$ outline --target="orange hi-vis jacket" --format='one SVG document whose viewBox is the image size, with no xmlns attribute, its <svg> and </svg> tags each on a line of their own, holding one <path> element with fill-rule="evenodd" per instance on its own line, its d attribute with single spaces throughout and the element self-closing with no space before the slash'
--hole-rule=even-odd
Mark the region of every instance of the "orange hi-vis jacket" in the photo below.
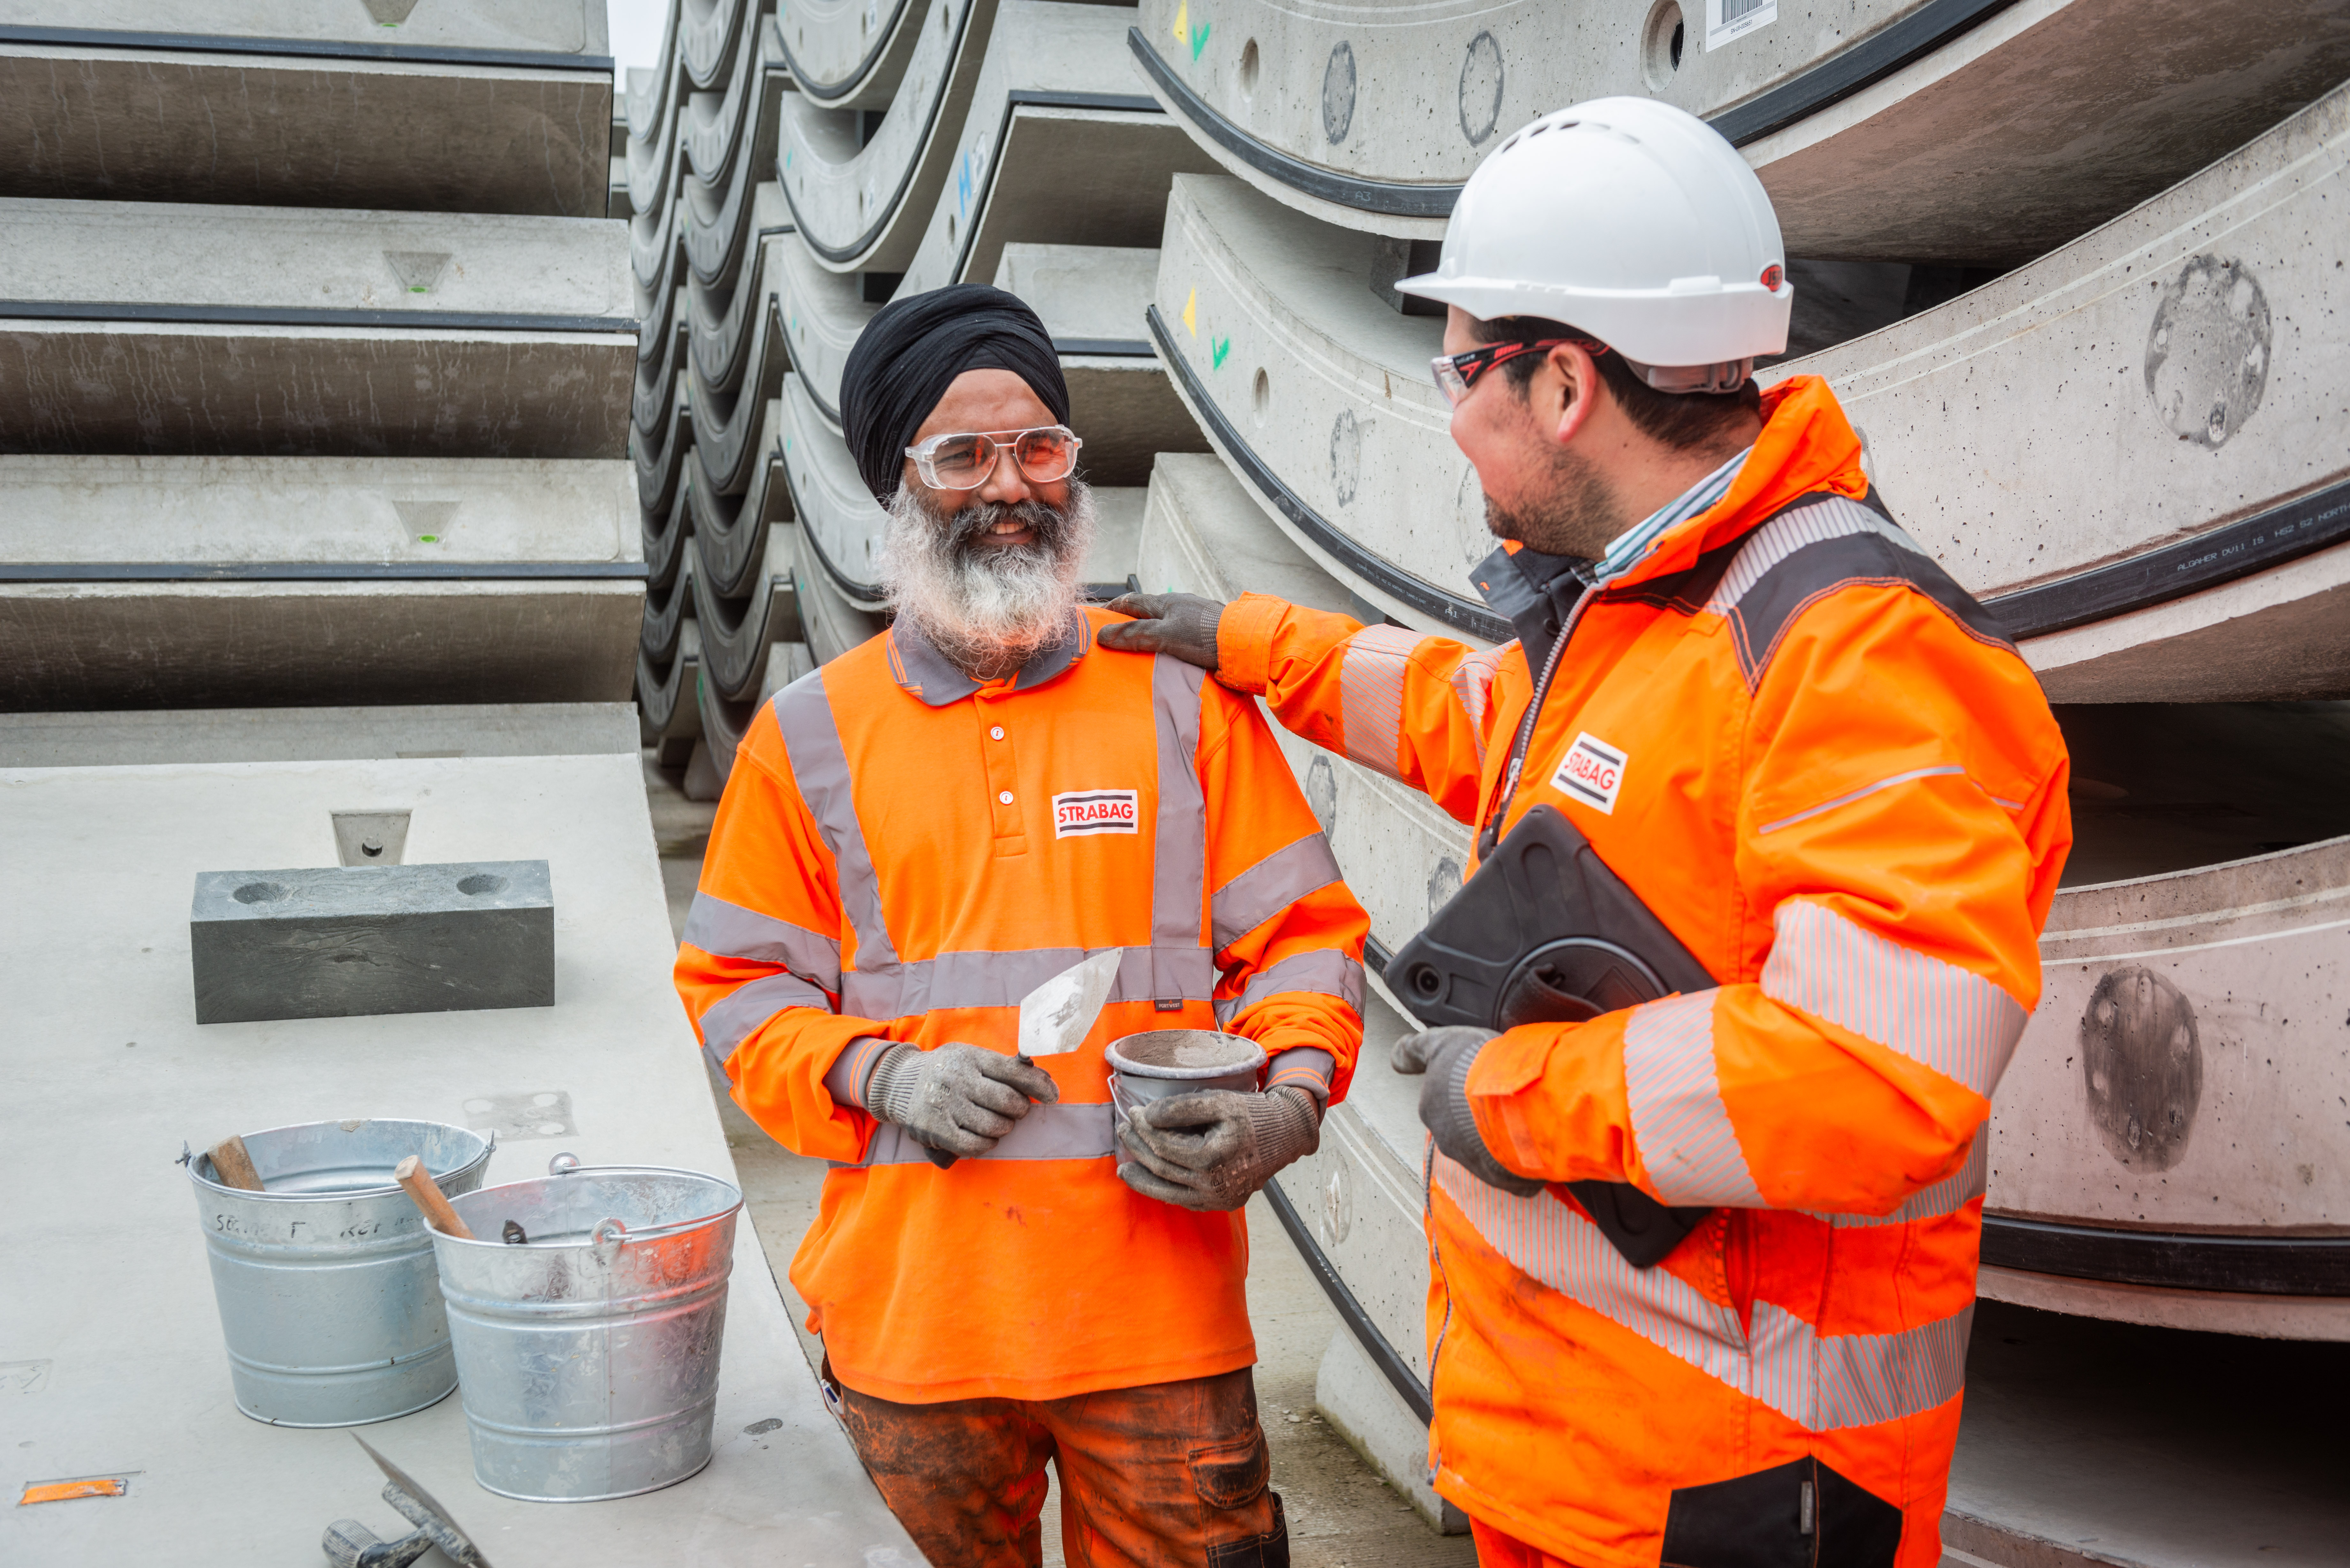
<svg viewBox="0 0 2350 1568">
<path fill-rule="evenodd" d="M 1484 1047 L 1466 1084 L 1479 1130 L 1503 1165 L 1537 1179 L 1633 1182 L 1663 1202 L 1716 1210 L 1659 1266 L 1635 1270 L 1557 1184 L 1524 1199 L 1486 1185 L 1431 1147 L 1428 1216 L 1436 1488 L 1470 1514 L 1581 1568 L 1935 1565 L 1975 1292 L 1989 1101 L 2040 990 L 2037 940 L 2070 840 L 2064 745 L 2033 676 L 1996 624 L 1876 506 L 1856 437 L 1823 381 L 1797 377 L 1764 393 L 1765 429 L 1722 493 L 1583 598 L 1574 563 L 1522 550 L 1488 560 L 1478 579 L 1524 638 L 1491 651 L 1248 597 L 1228 607 L 1220 628 L 1220 680 L 1264 700 L 1297 733 L 1419 788 L 1467 824 L 1497 808 L 1512 745 L 1562 628 L 1569 634 L 1533 732 L 1508 822 L 1539 803 L 1557 807 L 1721 983 L 1581 1023 L 1520 1026 Z"/>
<path fill-rule="evenodd" d="M 1009 680 L 976 686 L 903 622 L 779 692 L 746 732 L 716 816 L 675 971 L 685 1009 L 745 1112 L 793 1150 L 837 1162 L 790 1271 L 838 1377 L 858 1392 L 905 1404 L 992 1397 L 1037 1400 L 1230 1372 L 1255 1360 L 1243 1293 L 1248 1240 L 1241 1213 L 1195 1213 L 1133 1192 L 1116 1177 L 1106 1045 L 1156 1028 L 1229 1028 L 1273 1054 L 1265 1079 L 1343 1096 L 1360 1040 L 1361 950 L 1368 926 L 1256 706 L 1176 660 L 1096 649 L 1092 635 L 1107 613 L 1090 609 Z M 1031 1109 L 990 1154 L 939 1170 L 918 1144 L 855 1105 L 881 1041 L 1017 1050 L 1019 1001 L 1038 984 L 1106 949 L 1122 953 L 1116 989 L 1078 1051 L 1039 1059 L 1062 1097 Z"/>
</svg>

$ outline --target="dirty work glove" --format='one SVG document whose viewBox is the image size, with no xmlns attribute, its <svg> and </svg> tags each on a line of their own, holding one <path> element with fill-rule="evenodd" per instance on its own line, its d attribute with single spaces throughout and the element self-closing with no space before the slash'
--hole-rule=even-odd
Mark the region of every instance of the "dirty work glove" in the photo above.
<svg viewBox="0 0 2350 1568">
<path fill-rule="evenodd" d="M 1222 1090 L 1186 1094 L 1139 1106 L 1128 1115 L 1118 1135 L 1130 1158 L 1119 1160 L 1118 1174 L 1133 1191 L 1199 1212 L 1236 1210 L 1282 1168 L 1318 1147 L 1319 1104 L 1309 1091 L 1292 1085 L 1262 1092 Z"/>
<path fill-rule="evenodd" d="M 900 1044 L 885 1053 L 871 1071 L 864 1096 L 867 1109 L 879 1118 L 904 1127 L 918 1143 L 959 1156 L 974 1157 L 987 1153 L 1029 1109 L 1031 1101 L 1055 1103 L 1058 1088 L 1048 1074 L 1013 1056 L 965 1044 L 951 1043 L 928 1050 Z"/>
<path fill-rule="evenodd" d="M 1191 594 L 1128 594 L 1110 601 L 1105 607 L 1113 612 L 1136 618 L 1130 621 L 1107 623 L 1096 636 L 1099 645 L 1118 650 L 1166 654 L 1212 672 L 1218 668 L 1217 635 L 1223 604 Z"/>
<path fill-rule="evenodd" d="M 1442 1026 L 1406 1036 L 1392 1047 L 1391 1064 L 1399 1075 L 1427 1075 L 1418 1105 L 1420 1120 L 1432 1132 L 1438 1149 L 1488 1184 L 1522 1198 L 1542 1191 L 1545 1183 L 1513 1173 L 1495 1158 L 1477 1128 L 1468 1099 L 1465 1083 L 1478 1051 L 1498 1036 L 1493 1031 L 1470 1026 Z"/>
</svg>

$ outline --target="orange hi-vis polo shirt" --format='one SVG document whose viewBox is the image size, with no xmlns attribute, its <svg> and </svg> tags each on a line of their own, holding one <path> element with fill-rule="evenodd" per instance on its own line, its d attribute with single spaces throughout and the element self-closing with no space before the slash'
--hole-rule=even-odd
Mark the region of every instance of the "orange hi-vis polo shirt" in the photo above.
<svg viewBox="0 0 2350 1568">
<path fill-rule="evenodd" d="M 1492 650 L 1246 597 L 1219 625 L 1220 681 L 1255 692 L 1296 732 L 1423 791 L 1463 823 L 1483 824 L 1507 795 L 1508 763 L 1544 663 L 1556 663 L 1501 832 L 1537 804 L 1558 809 L 1720 983 L 1586 1021 L 1513 1028 L 1482 1049 L 1466 1084 L 1478 1130 L 1504 1166 L 1554 1184 L 1528 1199 L 1497 1189 L 1431 1150 L 1428 1217 L 1433 1275 L 1429 1313 L 1436 1489 L 1476 1518 L 1580 1568 L 1786 1562 L 1857 1568 L 1932 1568 L 1956 1431 L 1975 1289 L 1991 1097 L 2041 991 L 2038 940 L 2070 842 L 2065 745 L 2033 676 L 2000 626 L 1887 516 L 1860 466 L 1860 443 L 1823 381 L 1798 376 L 1763 393 L 1764 430 L 1742 463 L 1682 499 L 1692 508 L 1587 592 L 1571 562 L 1523 551 L 1487 562 L 1479 580 L 1523 638 Z M 1636 1270 L 1601 1236 L 1564 1183 L 1630 1181 L 1663 1202 L 1714 1210 L 1662 1263 Z"/>
<path fill-rule="evenodd" d="M 1265 1078 L 1342 1097 L 1360 1044 L 1361 950 L 1368 927 L 1257 707 L 1179 661 L 1096 648 L 1103 611 L 1089 609 L 1009 680 L 975 685 L 904 622 L 779 692 L 746 732 L 716 817 L 675 975 L 687 1012 L 745 1112 L 790 1148 L 837 1162 L 790 1271 L 838 1377 L 864 1394 L 908 1404 L 986 1397 L 1039 1399 L 1230 1372 L 1256 1358 L 1243 1297 L 1248 1240 L 1241 1213 L 1196 1213 L 1134 1193 L 1116 1177 L 1106 1045 L 1158 1028 L 1225 1029 L 1258 1041 L 1272 1056 Z M 1018 1002 L 1042 981 L 1105 950 L 1122 953 L 1116 990 L 1079 1050 L 1038 1061 L 1061 1089 L 1058 1105 L 1036 1105 L 990 1154 L 939 1170 L 913 1140 L 829 1092 L 827 1075 L 859 1085 L 879 1049 L 858 1039 L 1017 1050 Z"/>
</svg>

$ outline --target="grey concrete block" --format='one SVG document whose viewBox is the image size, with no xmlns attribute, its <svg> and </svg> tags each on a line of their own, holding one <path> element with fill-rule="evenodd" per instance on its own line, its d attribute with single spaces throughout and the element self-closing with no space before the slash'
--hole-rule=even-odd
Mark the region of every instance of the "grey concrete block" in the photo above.
<svg viewBox="0 0 2350 1568">
<path fill-rule="evenodd" d="M 548 864 L 534 861 L 207 872 L 196 877 L 191 923 L 193 983 L 198 1023 L 553 1005 L 554 913 Z"/>
</svg>

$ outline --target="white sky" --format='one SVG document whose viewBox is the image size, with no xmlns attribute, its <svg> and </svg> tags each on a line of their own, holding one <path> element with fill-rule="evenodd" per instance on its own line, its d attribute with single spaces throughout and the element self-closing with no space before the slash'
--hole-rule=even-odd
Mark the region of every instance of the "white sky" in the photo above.
<svg viewBox="0 0 2350 1568">
<path fill-rule="evenodd" d="M 607 0 L 610 46 L 619 83 L 625 89 L 630 67 L 650 68 L 655 66 L 672 0 Z"/>
</svg>

